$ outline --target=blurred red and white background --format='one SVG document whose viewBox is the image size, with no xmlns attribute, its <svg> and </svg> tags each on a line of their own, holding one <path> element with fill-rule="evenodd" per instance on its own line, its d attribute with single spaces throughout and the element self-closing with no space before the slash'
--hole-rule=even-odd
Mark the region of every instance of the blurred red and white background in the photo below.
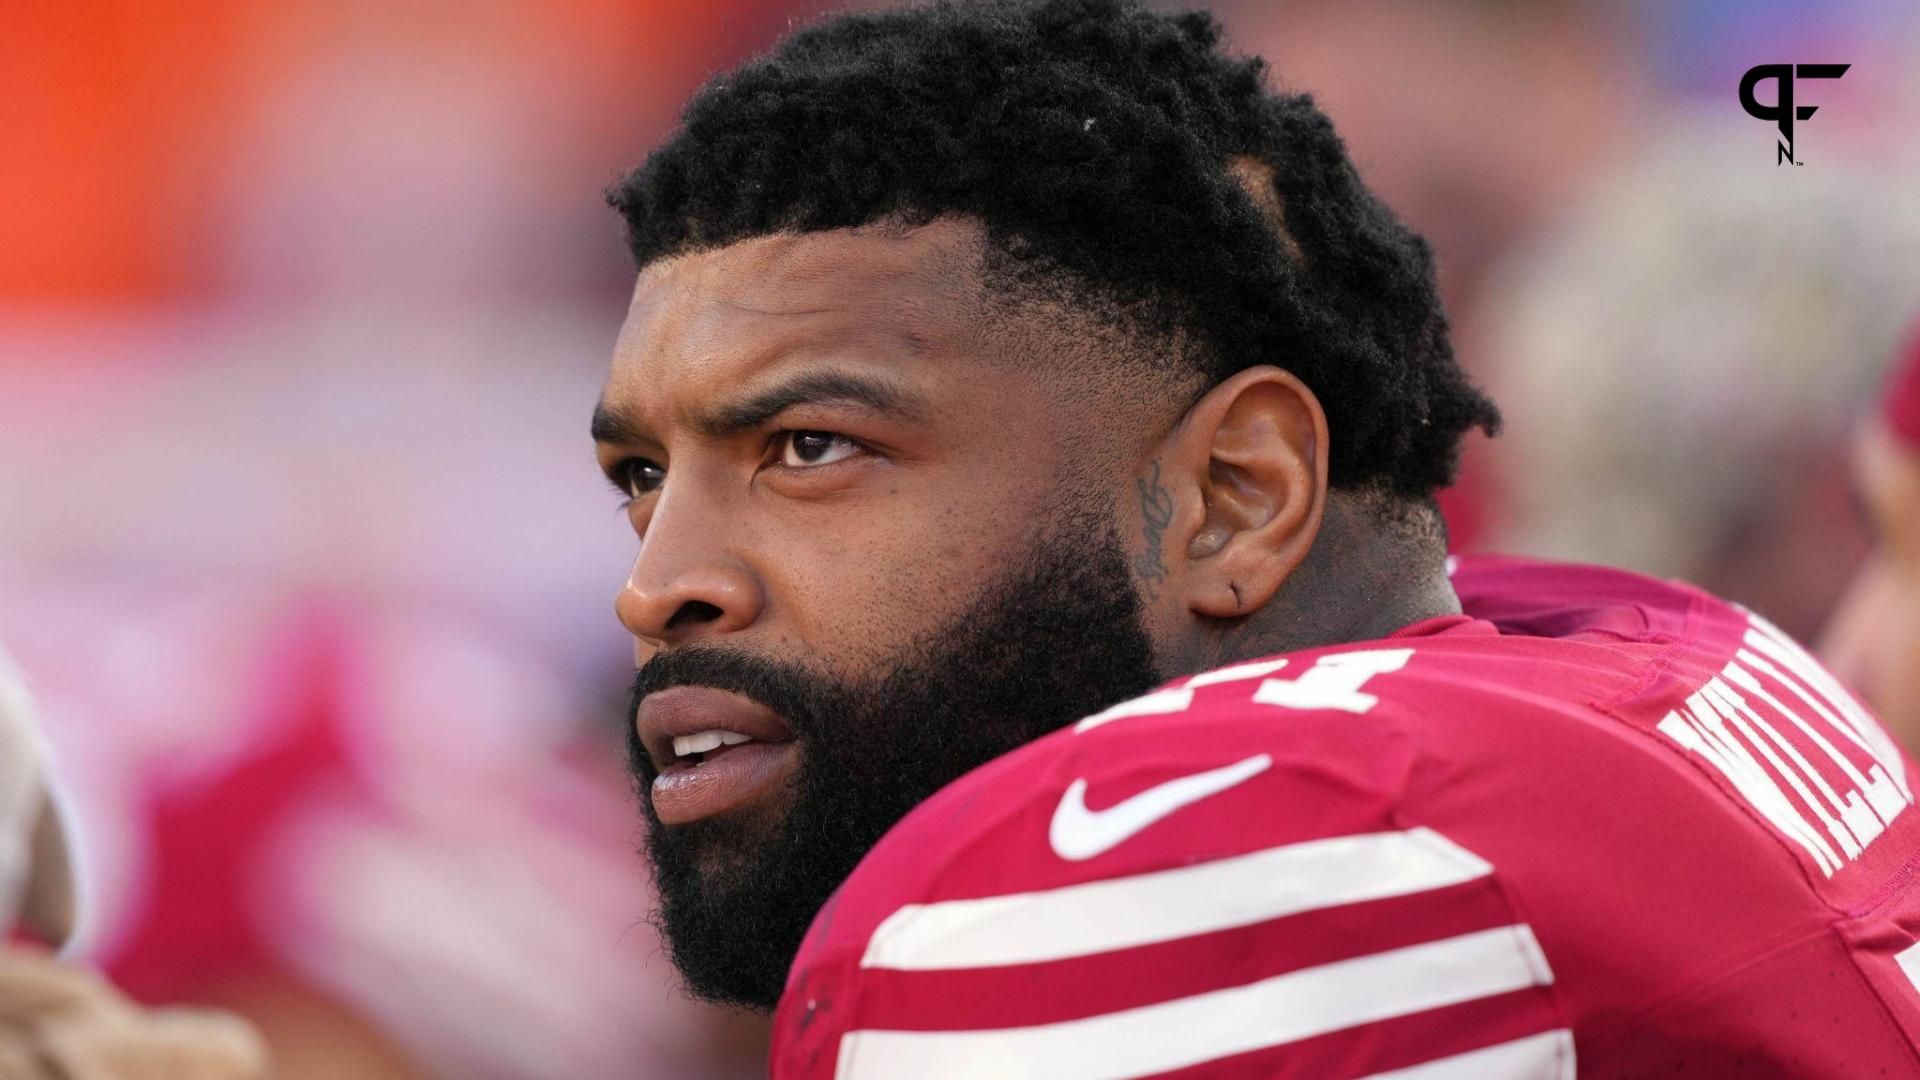
<svg viewBox="0 0 1920 1080">
<path fill-rule="evenodd" d="M 487 0 L 483 2 L 15 0 L 0 8 L 0 637 L 29 671 L 80 831 L 89 915 L 77 947 L 144 1000 L 222 1002 L 264 1025 L 288 1076 L 733 1077 L 759 1073 L 761 1026 L 695 1007 L 676 992 L 653 930 L 618 740 L 631 649 L 609 611 L 633 543 L 592 465 L 585 425 L 632 280 L 602 189 L 662 135 L 690 89 L 827 5 L 776 0 Z M 1594 558 L 1702 580 L 1811 635 L 1866 544 L 1845 485 L 1845 444 L 1920 297 L 1920 15 L 1895 2 L 1234 2 L 1218 4 L 1239 48 L 1269 56 L 1279 83 L 1318 92 L 1374 187 L 1434 242 L 1462 356 L 1507 406 L 1511 435 L 1471 446 L 1464 483 L 1447 501 L 1457 544 Z M 1772 129 L 1741 112 L 1733 90 L 1746 67 L 1777 62 L 1851 62 L 1800 135 L 1801 168 L 1775 166 Z"/>
</svg>

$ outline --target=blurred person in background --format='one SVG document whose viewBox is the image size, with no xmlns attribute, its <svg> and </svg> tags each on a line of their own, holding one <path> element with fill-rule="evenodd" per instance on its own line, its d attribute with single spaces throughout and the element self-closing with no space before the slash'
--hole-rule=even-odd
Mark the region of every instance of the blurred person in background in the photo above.
<svg viewBox="0 0 1920 1080">
<path fill-rule="evenodd" d="M 264 1047 L 255 1031 L 231 1016 L 198 1009 L 142 1009 L 129 1002 L 107 982 L 78 965 L 60 961 L 38 948 L 63 946 L 73 930 L 76 899 L 64 822 L 44 771 L 44 755 L 26 684 L 9 656 L 0 649 L 0 928 L 9 942 L 0 948 L 0 1080 L 266 1080 L 269 1073 Z"/>
<path fill-rule="evenodd" d="M 1823 637 L 1822 656 L 1838 674 L 1856 684 L 1908 746 L 1920 746 L 1920 324 L 1912 329 L 1887 381 L 1882 404 L 1858 424 L 1853 460 L 1855 483 L 1875 540 L 1874 551 L 1857 575 Z"/>
<path fill-rule="evenodd" d="M 1697 107 L 1503 265 L 1483 296 L 1489 381 L 1509 410 L 1509 426 L 1491 455 L 1503 497 L 1495 545 L 1526 553 L 1604 562 L 1698 583 L 1760 612 L 1791 633 L 1810 640 L 1824 624 L 1870 546 L 1853 507 L 1848 465 L 1854 420 L 1872 403 L 1887 361 L 1920 296 L 1920 171 L 1850 160 L 1836 140 L 1826 158 L 1781 177 L 1753 151 L 1753 130 L 1730 122 L 1724 104 Z"/>
</svg>

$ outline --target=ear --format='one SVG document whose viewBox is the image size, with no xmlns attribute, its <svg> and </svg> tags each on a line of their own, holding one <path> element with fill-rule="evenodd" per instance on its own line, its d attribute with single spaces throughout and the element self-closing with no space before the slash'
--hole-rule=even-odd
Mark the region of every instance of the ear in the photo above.
<svg viewBox="0 0 1920 1080">
<path fill-rule="evenodd" d="M 1185 551 L 1185 563 L 1179 578 L 1184 605 L 1195 615 L 1233 619 L 1265 606 L 1305 559 L 1320 528 L 1327 494 L 1328 438 L 1325 414 L 1315 395 L 1293 374 L 1266 364 L 1240 372 L 1210 391 L 1192 408 L 1173 438 L 1183 444 L 1169 456 L 1188 464 L 1199 491 L 1200 513 L 1180 516 L 1189 531 L 1169 538 L 1170 553 Z"/>
</svg>

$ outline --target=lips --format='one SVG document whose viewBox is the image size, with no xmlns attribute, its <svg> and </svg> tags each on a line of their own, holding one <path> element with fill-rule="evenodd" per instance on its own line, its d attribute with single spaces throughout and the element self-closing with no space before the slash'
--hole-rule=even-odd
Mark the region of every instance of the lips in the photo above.
<svg viewBox="0 0 1920 1080">
<path fill-rule="evenodd" d="M 679 824 L 724 813 L 763 799 L 789 776 L 796 761 L 791 729 L 777 714 L 747 697 L 702 686 L 679 686 L 651 693 L 640 703 L 635 719 L 640 740 L 658 772 L 650 791 L 655 814 L 664 825 Z"/>
</svg>

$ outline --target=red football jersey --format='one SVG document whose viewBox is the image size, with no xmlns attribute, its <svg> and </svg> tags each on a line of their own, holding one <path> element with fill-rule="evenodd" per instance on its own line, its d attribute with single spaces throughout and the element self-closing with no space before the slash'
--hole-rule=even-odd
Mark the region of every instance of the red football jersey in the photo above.
<svg viewBox="0 0 1920 1080">
<path fill-rule="evenodd" d="M 1610 570 L 1467 558 L 1454 573 L 1466 614 L 1421 622 L 1385 639 L 1289 654 L 1180 679 L 1006 755 L 945 788 L 891 830 L 818 917 L 796 961 L 777 1015 L 772 1065 L 775 1078 L 1401 1077 L 1418 1078 L 1885 1076 L 1920 1072 L 1920 887 L 1910 887 L 1920 855 L 1908 761 L 1876 721 L 1800 648 L 1757 617 L 1696 590 Z"/>
</svg>

